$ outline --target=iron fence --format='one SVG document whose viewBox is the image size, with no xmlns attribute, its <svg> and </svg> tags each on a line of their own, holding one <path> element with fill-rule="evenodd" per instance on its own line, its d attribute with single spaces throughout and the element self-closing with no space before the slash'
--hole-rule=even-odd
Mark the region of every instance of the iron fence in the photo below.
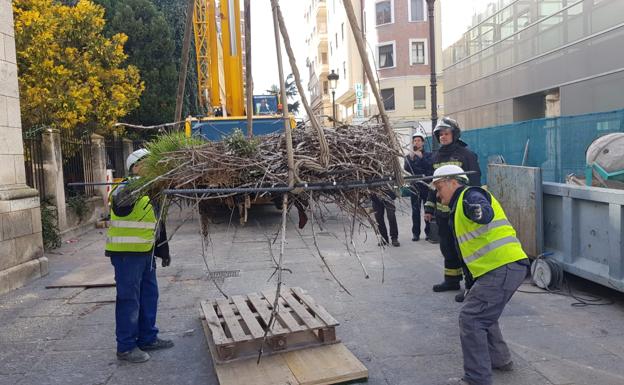
<svg viewBox="0 0 624 385">
<path fill-rule="evenodd" d="M 112 137 L 105 140 L 105 144 L 107 168 L 113 170 L 113 178 L 123 178 L 125 175 L 125 160 L 123 154 L 123 142 L 121 138 Z"/>
<path fill-rule="evenodd" d="M 26 182 L 27 185 L 39 191 L 40 200 L 43 201 L 46 195 L 43 162 L 43 156 L 42 139 L 40 134 L 23 138 Z"/>
<path fill-rule="evenodd" d="M 63 132 L 61 134 L 61 149 L 63 161 L 63 165 L 64 181 L 66 198 L 78 195 L 83 195 L 89 197 L 96 195 L 94 186 L 68 186 L 68 183 L 94 182 L 93 171 L 93 158 L 91 140 L 90 135 L 79 137 Z"/>
</svg>

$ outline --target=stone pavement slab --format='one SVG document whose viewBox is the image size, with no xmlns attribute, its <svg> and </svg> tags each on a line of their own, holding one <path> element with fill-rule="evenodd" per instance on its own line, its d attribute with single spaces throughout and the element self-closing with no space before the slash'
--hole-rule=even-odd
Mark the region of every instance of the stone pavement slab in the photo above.
<svg viewBox="0 0 624 385">
<path fill-rule="evenodd" d="M 203 254 L 196 216 L 182 225 L 171 241 L 172 266 L 157 269 L 160 294 L 158 324 L 162 338 L 172 338 L 176 345 L 173 349 L 153 353 L 150 362 L 135 365 L 119 362 L 115 356 L 114 288 L 91 288 L 45 289 L 45 285 L 78 267 L 103 261 L 104 231 L 93 230 L 47 255 L 50 260 L 50 275 L 17 290 L 0 297 L 0 384 L 78 384 L 82 385 L 145 384 L 218 384 L 199 318 L 199 301 L 221 297 L 206 270 L 228 276 L 216 280 L 227 294 L 233 295 L 275 289 L 275 278 L 270 279 L 280 248 L 279 239 L 274 243 L 280 224 L 280 213 L 271 207 L 253 207 L 247 226 L 240 226 L 236 217 L 228 224 L 229 214 L 210 226 L 211 233 Z M 334 273 L 352 294 L 342 291 L 320 259 L 310 227 L 295 230 L 296 214 L 288 224 L 283 279 L 286 285 L 303 287 L 341 323 L 336 334 L 369 369 L 369 385 L 442 385 L 450 377 L 462 375 L 462 364 L 457 316 L 461 305 L 453 301 L 456 292 L 432 293 L 431 286 L 442 278 L 442 260 L 437 245 L 411 241 L 408 202 L 403 200 L 398 214 L 401 247 L 380 250 L 371 230 L 356 229 L 355 241 L 359 255 L 370 276 L 367 280 L 355 255 L 345 247 L 344 235 L 350 224 L 350 217 L 327 212 L 321 229 L 316 225 L 318 248 Z M 574 277 L 567 277 L 574 291 L 582 290 L 615 301 L 609 306 L 571 307 L 575 300 L 567 295 L 516 293 L 501 318 L 502 329 L 512 351 L 516 369 L 509 373 L 494 373 L 495 384 L 524 385 L 584 384 L 601 385 L 624 384 L 624 300 L 621 294 Z M 176 212 L 170 213 L 168 228 L 172 232 L 187 214 Z M 529 292 L 542 292 L 528 283 L 520 289 Z"/>
</svg>

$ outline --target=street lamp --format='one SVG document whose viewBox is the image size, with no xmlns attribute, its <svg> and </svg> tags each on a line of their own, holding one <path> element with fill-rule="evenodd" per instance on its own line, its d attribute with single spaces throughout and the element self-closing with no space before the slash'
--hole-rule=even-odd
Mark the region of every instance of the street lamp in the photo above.
<svg viewBox="0 0 624 385">
<path fill-rule="evenodd" d="M 436 151 L 439 147 L 439 143 L 433 135 L 433 131 L 437 123 L 438 118 L 437 113 L 437 89 L 436 66 L 435 56 L 436 52 L 435 37 L 435 21 L 434 17 L 435 13 L 435 0 L 427 0 L 428 19 L 429 27 L 429 51 L 430 73 L 431 110 L 432 132 L 432 149 Z"/>
<path fill-rule="evenodd" d="M 336 115 L 335 94 L 335 90 L 337 86 L 337 82 L 339 78 L 339 75 L 333 71 L 332 69 L 330 74 L 329 74 L 327 78 L 329 82 L 330 89 L 332 90 L 332 98 L 333 120 L 333 126 L 335 129 L 336 125 Z"/>
</svg>

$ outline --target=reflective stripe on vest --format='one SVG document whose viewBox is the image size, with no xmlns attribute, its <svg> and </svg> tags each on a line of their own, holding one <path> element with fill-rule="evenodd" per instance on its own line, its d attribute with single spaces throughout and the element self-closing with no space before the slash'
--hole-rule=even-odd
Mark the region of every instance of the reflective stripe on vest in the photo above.
<svg viewBox="0 0 624 385">
<path fill-rule="evenodd" d="M 111 226 L 121 228 L 129 228 L 150 229 L 155 229 L 156 225 L 156 223 L 145 222 L 127 221 L 122 221 L 119 220 L 115 221 L 111 221 Z"/>
<path fill-rule="evenodd" d="M 154 240 L 149 239 L 145 239 L 140 237 L 132 236 L 118 236 L 116 237 L 108 237 L 107 239 L 107 243 L 125 243 L 140 244 L 144 243 L 152 245 L 153 241 Z"/>
<path fill-rule="evenodd" d="M 123 217 L 115 215 L 114 211 L 111 208 L 111 226 L 108 230 L 107 235 L 107 239 L 106 250 L 114 252 L 150 252 L 154 246 L 157 220 L 154 210 L 149 197 L 143 196 L 135 202 L 132 210 L 128 215 Z"/>
<path fill-rule="evenodd" d="M 485 225 L 479 224 L 466 217 L 463 210 L 463 198 L 467 188 L 460 193 L 454 212 L 453 227 L 462 257 L 471 274 L 476 278 L 488 272 L 506 264 L 527 258 L 512 226 L 509 222 L 499 202 L 488 192 L 480 188 L 485 194 L 489 194 L 494 215 L 492 221 Z"/>
</svg>

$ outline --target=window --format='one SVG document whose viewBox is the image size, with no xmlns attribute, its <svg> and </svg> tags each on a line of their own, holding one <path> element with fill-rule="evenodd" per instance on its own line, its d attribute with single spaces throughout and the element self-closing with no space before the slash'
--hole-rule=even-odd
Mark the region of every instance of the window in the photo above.
<svg viewBox="0 0 624 385">
<path fill-rule="evenodd" d="M 414 22 L 421 21 L 425 21 L 425 0 L 409 0 L 409 21 Z"/>
<path fill-rule="evenodd" d="M 394 67 L 394 42 L 385 44 L 378 46 L 378 62 L 380 68 L 390 68 Z"/>
<path fill-rule="evenodd" d="M 424 86 L 414 86 L 413 89 L 413 97 L 414 109 L 422 109 L 426 108 L 426 87 Z"/>
<path fill-rule="evenodd" d="M 338 48 L 338 35 L 339 34 L 335 33 L 335 46 L 337 50 Z"/>
<path fill-rule="evenodd" d="M 327 52 L 322 52 L 321 55 L 321 63 L 324 64 L 328 64 L 327 57 Z"/>
<path fill-rule="evenodd" d="M 342 23 L 341 26 L 341 36 L 343 42 L 344 40 L 344 23 Z"/>
<path fill-rule="evenodd" d="M 334 54 L 333 53 L 333 47 L 331 41 L 330 43 L 330 55 Z"/>
<path fill-rule="evenodd" d="M 391 111 L 395 109 L 394 88 L 390 88 L 388 89 L 381 89 L 381 95 L 383 102 L 384 108 L 389 111 Z"/>
<path fill-rule="evenodd" d="M 393 22 L 392 12 L 393 5 L 391 0 L 384 1 L 378 1 L 376 4 L 376 25 L 381 25 L 391 23 Z"/>
<path fill-rule="evenodd" d="M 410 65 L 427 64 L 426 55 L 426 40 L 420 40 L 410 39 Z"/>
<path fill-rule="evenodd" d="M 343 75 L 345 80 L 347 79 L 346 64 L 345 60 L 344 62 L 343 60 Z"/>
<path fill-rule="evenodd" d="M 328 81 L 326 80 L 324 81 L 323 82 L 323 95 L 328 95 L 329 86 L 328 85 Z"/>
</svg>

